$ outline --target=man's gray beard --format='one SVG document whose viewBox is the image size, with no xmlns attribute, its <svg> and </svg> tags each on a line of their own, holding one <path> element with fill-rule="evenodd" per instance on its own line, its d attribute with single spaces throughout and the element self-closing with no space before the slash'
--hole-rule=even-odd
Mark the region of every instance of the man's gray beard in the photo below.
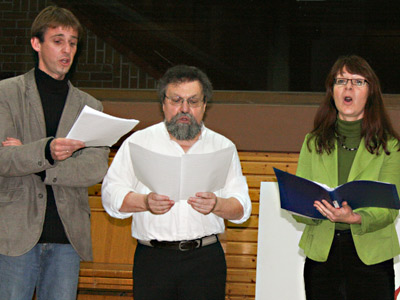
<svg viewBox="0 0 400 300">
<path fill-rule="evenodd" d="M 202 122 L 198 123 L 192 115 L 188 113 L 179 113 L 175 116 L 169 121 L 166 120 L 164 121 L 168 132 L 175 138 L 178 140 L 193 140 L 198 135 L 201 130 L 202 126 Z M 182 117 L 182 116 L 186 116 L 190 119 L 190 123 L 189 124 L 185 123 L 177 123 L 178 119 Z"/>
</svg>

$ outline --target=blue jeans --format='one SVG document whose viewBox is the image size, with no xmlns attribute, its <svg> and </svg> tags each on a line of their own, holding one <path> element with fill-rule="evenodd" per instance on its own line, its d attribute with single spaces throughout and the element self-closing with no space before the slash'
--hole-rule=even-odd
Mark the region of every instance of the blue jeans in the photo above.
<svg viewBox="0 0 400 300">
<path fill-rule="evenodd" d="M 36 296 L 37 300 L 53 300 L 57 299 L 64 300 L 76 300 L 80 262 L 80 258 L 70 244 L 63 244 L 43 243 L 36 246 L 24 255 L 14 257 L 12 256 L 0 255 L 0 299 L 5 300 L 21 300 L 32 299 L 35 288 L 36 286 Z"/>
</svg>

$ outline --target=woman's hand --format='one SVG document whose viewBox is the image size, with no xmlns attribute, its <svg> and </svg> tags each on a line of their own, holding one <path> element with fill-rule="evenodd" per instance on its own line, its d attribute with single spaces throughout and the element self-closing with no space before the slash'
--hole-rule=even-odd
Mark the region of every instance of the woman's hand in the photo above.
<svg viewBox="0 0 400 300">
<path fill-rule="evenodd" d="M 342 202 L 342 207 L 336 208 L 324 199 L 323 200 L 314 202 L 314 206 L 322 215 L 326 217 L 332 222 L 338 222 L 352 224 L 361 224 L 362 219 L 359 214 L 353 212 L 352 208 L 348 205 L 346 201 Z"/>
</svg>

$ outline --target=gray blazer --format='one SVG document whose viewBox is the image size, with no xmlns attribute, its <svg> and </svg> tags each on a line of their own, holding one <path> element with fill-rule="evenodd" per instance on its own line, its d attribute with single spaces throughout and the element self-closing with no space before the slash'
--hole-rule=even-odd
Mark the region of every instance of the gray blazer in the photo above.
<svg viewBox="0 0 400 300">
<path fill-rule="evenodd" d="M 34 69 L 23 75 L 0 81 L 0 141 L 4 141 L 8 137 L 16 138 L 23 142 L 23 146 L 16 146 L 0 147 L 0 254 L 12 256 L 17 256 L 26 253 L 36 245 L 41 235 L 45 214 L 47 198 L 45 184 L 52 186 L 58 211 L 69 241 L 83 260 L 92 260 L 92 251 L 90 229 L 90 208 L 88 202 L 87 188 L 101 181 L 107 170 L 109 149 L 105 147 L 91 147 L 78 150 L 69 158 L 51 165 L 45 158 L 45 145 L 50 138 L 46 136 L 45 121 L 40 98 L 34 78 Z M 60 120 L 56 137 L 65 137 L 82 109 L 86 105 L 98 110 L 102 110 L 101 103 L 89 95 L 77 89 L 69 83 L 69 91 L 64 109 Z M 44 183 L 36 173 L 46 171 L 46 177 Z"/>
</svg>

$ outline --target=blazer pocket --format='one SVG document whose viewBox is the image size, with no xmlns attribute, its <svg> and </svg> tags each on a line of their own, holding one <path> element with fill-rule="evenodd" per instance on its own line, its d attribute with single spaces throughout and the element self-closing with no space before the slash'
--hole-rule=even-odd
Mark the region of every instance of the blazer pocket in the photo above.
<svg viewBox="0 0 400 300">
<path fill-rule="evenodd" d="M 22 197 L 24 193 L 24 188 L 13 188 L 5 190 L 0 190 L 0 203 L 9 203 L 17 201 L 22 198 Z"/>
</svg>

